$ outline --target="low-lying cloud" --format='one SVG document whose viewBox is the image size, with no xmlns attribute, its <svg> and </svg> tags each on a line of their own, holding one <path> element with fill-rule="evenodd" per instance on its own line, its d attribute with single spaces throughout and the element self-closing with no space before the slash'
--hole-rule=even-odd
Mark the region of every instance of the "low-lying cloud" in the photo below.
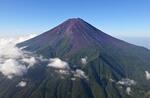
<svg viewBox="0 0 150 98">
<path fill-rule="evenodd" d="M 20 76 L 24 74 L 26 71 L 27 73 L 27 69 L 25 65 L 23 65 L 19 64 L 16 60 L 12 59 L 8 59 L 3 62 L 5 63 L 0 64 L 0 71 L 1 73 L 9 78 L 12 78 L 14 76 L 12 75 Z"/>
<path fill-rule="evenodd" d="M 14 76 L 21 76 L 25 73 L 27 72 L 28 68 L 29 68 L 35 64 L 36 62 L 36 57 L 32 56 L 31 53 L 26 52 L 21 50 L 22 49 L 15 46 L 15 45 L 20 42 L 24 41 L 31 38 L 35 36 L 36 35 L 30 35 L 28 36 L 19 37 L 13 38 L 1 38 L 0 41 L 0 72 L 5 76 L 10 79 Z"/>
<path fill-rule="evenodd" d="M 131 87 L 127 87 L 126 89 L 126 93 L 129 95 L 131 95 Z"/>
<path fill-rule="evenodd" d="M 128 78 L 124 78 L 122 79 L 116 83 L 122 86 L 120 87 L 125 86 L 126 87 L 125 92 L 126 90 L 127 95 L 131 95 L 132 92 L 131 87 L 137 84 L 136 81 L 132 80 Z"/>
<path fill-rule="evenodd" d="M 49 61 L 48 67 L 51 67 L 56 69 L 58 73 L 59 72 L 61 74 L 73 74 L 73 78 L 70 79 L 75 80 L 75 78 L 82 78 L 87 79 L 87 75 L 86 77 L 85 72 L 80 69 L 72 70 L 71 69 L 68 63 L 69 62 L 64 61 L 59 58 L 50 58 Z"/>
<path fill-rule="evenodd" d="M 20 48 L 16 47 L 16 44 L 20 42 L 24 41 L 33 37 L 35 36 L 33 35 L 28 35 L 30 36 L 26 36 L 14 38 L 1 38 L 0 41 L 0 73 L 7 77 L 7 78 L 11 79 L 15 76 L 23 76 L 26 72 L 27 74 L 28 69 L 33 66 L 40 61 L 44 61 L 48 62 L 48 65 L 46 66 L 54 68 L 60 73 L 63 74 L 73 74 L 74 78 L 76 77 L 81 78 L 87 78 L 87 77 L 83 71 L 79 69 L 72 71 L 68 63 L 69 62 L 64 61 L 59 58 L 52 58 L 48 59 L 44 58 L 41 56 L 37 56 L 29 52 L 21 50 L 25 47 L 28 47 L 26 46 Z M 88 63 L 87 62 L 87 57 L 83 58 L 81 58 L 81 62 L 84 64 Z M 22 82 L 18 85 L 22 86 L 23 83 L 25 86 L 25 82 Z"/>
<path fill-rule="evenodd" d="M 150 80 L 150 73 L 147 71 L 145 71 L 145 75 L 147 80 Z"/>
<path fill-rule="evenodd" d="M 28 58 L 23 58 L 22 61 L 28 64 L 28 67 L 32 67 L 36 62 L 36 58 L 34 57 L 30 57 Z"/>
<path fill-rule="evenodd" d="M 28 84 L 27 83 L 26 81 L 22 81 L 18 83 L 17 87 L 24 87 Z"/>
<path fill-rule="evenodd" d="M 76 69 L 74 73 L 74 77 L 82 78 L 87 79 L 87 75 L 86 77 L 85 72 L 79 69 Z"/>
<path fill-rule="evenodd" d="M 48 66 L 51 67 L 58 69 L 70 69 L 70 68 L 67 62 L 64 61 L 59 58 L 51 58 L 49 61 L 49 62 Z"/>
<path fill-rule="evenodd" d="M 87 64 L 87 57 L 83 57 L 85 58 L 81 58 L 81 63 L 83 64 Z"/>
<path fill-rule="evenodd" d="M 135 81 L 127 78 L 124 78 L 122 79 L 116 83 L 121 85 L 128 86 L 135 85 L 137 83 Z"/>
</svg>

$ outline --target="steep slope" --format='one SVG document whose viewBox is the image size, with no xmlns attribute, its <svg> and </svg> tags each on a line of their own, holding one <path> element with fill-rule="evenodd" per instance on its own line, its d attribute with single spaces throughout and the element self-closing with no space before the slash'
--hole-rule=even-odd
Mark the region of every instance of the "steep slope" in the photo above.
<svg viewBox="0 0 150 98">
<path fill-rule="evenodd" d="M 97 29 L 83 20 L 79 18 L 74 18 L 68 20 L 56 27 L 36 37 L 26 41 L 22 43 L 17 44 L 17 47 L 24 47 L 23 50 L 31 52 L 38 55 L 42 55 L 45 59 L 56 58 L 52 60 L 57 60 L 57 64 L 58 66 L 60 61 L 57 59 L 59 58 L 62 60 L 67 62 L 68 64 L 63 62 L 64 66 L 67 65 L 70 67 L 67 69 L 58 69 L 51 67 L 47 67 L 48 63 L 47 61 L 43 61 L 38 63 L 28 70 L 27 74 L 22 77 L 15 77 L 11 80 L 7 79 L 1 75 L 0 82 L 0 98 L 150 98 L 150 80 L 145 78 L 145 71 L 150 72 L 150 61 L 149 63 L 150 55 L 150 50 L 130 44 L 118 39 L 112 37 Z M 29 83 L 26 86 L 21 88 L 15 86 L 23 79 Z"/>
<path fill-rule="evenodd" d="M 28 47 L 24 49 L 34 52 L 32 51 L 38 51 L 42 49 L 40 48 L 45 48 L 50 47 L 53 49 L 61 48 L 61 46 L 66 45 L 65 48 L 68 49 L 71 54 L 80 50 L 84 48 L 99 46 L 100 47 L 104 47 L 110 45 L 114 45 L 114 47 L 118 48 L 122 48 L 130 45 L 124 42 L 114 38 L 108 35 L 97 29 L 91 25 L 79 18 L 73 18 L 75 19 L 70 19 L 61 24 L 53 29 L 46 32 L 32 39 L 18 45 L 20 47 L 26 46 Z M 66 51 L 68 52 L 67 49 Z"/>
</svg>

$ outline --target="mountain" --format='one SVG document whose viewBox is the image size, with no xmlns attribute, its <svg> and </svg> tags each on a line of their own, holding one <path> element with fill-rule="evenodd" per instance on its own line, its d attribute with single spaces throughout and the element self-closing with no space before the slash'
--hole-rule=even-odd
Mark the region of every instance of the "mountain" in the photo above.
<svg viewBox="0 0 150 98">
<path fill-rule="evenodd" d="M 111 36 L 104 33 L 83 20 L 79 18 L 72 18 L 74 19 L 69 19 L 56 27 L 38 36 L 24 42 L 15 45 L 20 48 L 24 46 L 23 50 L 37 55 L 42 57 L 46 59 L 50 59 L 50 64 L 45 60 L 39 62 L 35 65 L 29 69 L 27 73 L 21 77 L 14 77 L 12 80 L 4 78 L 0 78 L 0 98 L 150 98 L 150 81 L 148 76 L 150 75 L 150 61 L 149 63 L 150 55 L 150 50 L 146 49 L 147 48 L 137 46 L 115 38 Z M 23 79 L 29 82 L 25 87 L 19 88 L 15 87 L 18 82 Z"/>
</svg>

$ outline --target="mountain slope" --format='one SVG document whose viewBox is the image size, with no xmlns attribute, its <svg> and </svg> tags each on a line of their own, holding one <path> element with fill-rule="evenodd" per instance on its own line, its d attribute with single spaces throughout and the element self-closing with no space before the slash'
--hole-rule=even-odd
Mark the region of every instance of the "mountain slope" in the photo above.
<svg viewBox="0 0 150 98">
<path fill-rule="evenodd" d="M 58 58 L 68 63 L 69 69 L 58 69 L 51 67 L 47 67 L 48 63 L 45 61 L 40 62 L 29 69 L 27 73 L 22 77 L 14 77 L 12 81 L 3 77 L 0 81 L 0 98 L 131 98 L 150 98 L 150 80 L 145 79 L 145 71 L 150 72 L 150 61 L 149 63 L 150 55 L 150 50 L 130 44 L 118 39 L 112 37 L 97 29 L 88 23 L 81 19 L 77 18 L 73 18 L 68 20 L 56 27 L 36 37 L 21 43 L 17 44 L 17 47 L 24 47 L 23 50 L 31 52 L 35 54 L 40 55 L 47 59 Z M 28 83 L 25 87 L 21 88 L 16 87 L 17 83 L 24 78 Z"/>
</svg>

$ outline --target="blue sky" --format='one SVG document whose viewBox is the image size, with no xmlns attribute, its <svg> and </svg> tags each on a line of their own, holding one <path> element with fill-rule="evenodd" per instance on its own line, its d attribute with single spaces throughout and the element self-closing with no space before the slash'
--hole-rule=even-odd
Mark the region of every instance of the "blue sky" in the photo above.
<svg viewBox="0 0 150 98">
<path fill-rule="evenodd" d="M 0 0 L 0 36 L 13 36 L 32 33 L 37 33 L 39 34 L 52 28 L 65 20 L 69 18 L 78 17 L 79 17 L 90 23 L 108 34 L 115 36 L 121 36 L 150 37 L 150 0 Z"/>
</svg>

